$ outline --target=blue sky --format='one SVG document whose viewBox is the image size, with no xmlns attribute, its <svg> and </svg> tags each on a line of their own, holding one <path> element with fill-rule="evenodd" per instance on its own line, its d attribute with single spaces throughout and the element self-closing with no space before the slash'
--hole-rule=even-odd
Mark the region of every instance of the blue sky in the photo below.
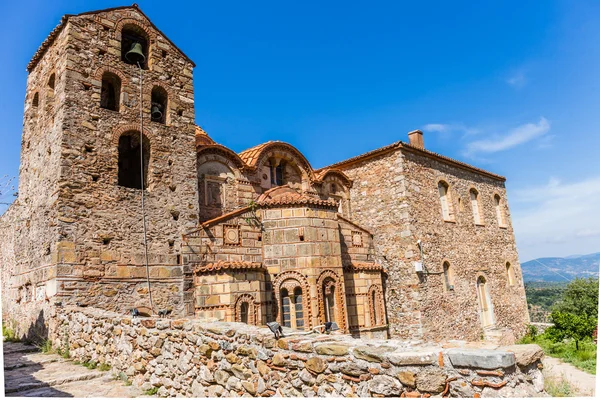
<svg viewBox="0 0 600 400">
<path fill-rule="evenodd" d="M 600 251 L 600 136 L 598 131 L 600 94 L 600 1 L 413 2 L 285 1 L 260 2 L 204 1 L 187 2 L 139 1 L 140 8 L 198 65 L 195 70 L 196 120 L 215 140 L 237 151 L 268 140 L 284 140 L 298 147 L 317 168 L 408 137 L 408 130 L 424 129 L 426 148 L 506 176 L 509 199 L 521 261 L 544 256 L 563 256 Z M 125 4 L 112 1 L 53 1 L 4 2 L 0 15 L 1 61 L 0 132 L 0 175 L 18 176 L 20 144 L 27 61 L 63 15 Z"/>
</svg>

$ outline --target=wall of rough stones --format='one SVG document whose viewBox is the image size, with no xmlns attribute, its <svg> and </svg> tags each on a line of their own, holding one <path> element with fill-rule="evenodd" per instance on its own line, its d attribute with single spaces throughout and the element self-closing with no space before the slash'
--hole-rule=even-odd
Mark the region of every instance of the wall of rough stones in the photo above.
<svg viewBox="0 0 600 400">
<path fill-rule="evenodd" d="M 509 342 L 524 334 L 529 320 L 522 278 L 503 181 L 475 171 L 459 167 L 411 147 L 397 145 L 377 155 L 340 167 L 354 182 L 351 192 L 352 219 L 374 233 L 375 259 L 389 270 L 386 285 L 386 303 L 391 335 L 403 338 L 422 338 L 426 340 L 446 338 L 477 340 L 483 335 L 476 285 L 477 278 L 482 275 L 487 281 L 493 306 L 496 329 L 510 331 L 502 340 Z M 449 183 L 455 221 L 449 222 L 443 220 L 438 189 L 439 179 Z M 469 195 L 471 187 L 478 191 L 483 224 L 475 226 Z M 455 278 L 454 290 L 446 290 L 443 275 L 443 262 L 449 262 Z M 493 196 L 500 195 L 506 226 L 498 227 Z M 507 284 L 506 262 L 511 264 L 515 271 L 516 281 L 514 285 Z M 418 261 L 423 262 L 428 273 L 418 275 L 413 264 Z M 417 244 L 418 239 L 423 243 L 423 259 Z"/>
<path fill-rule="evenodd" d="M 496 328 L 510 330 L 516 337 L 524 335 L 529 319 L 522 277 L 507 200 L 504 182 L 475 172 L 471 172 L 425 156 L 416 151 L 403 150 L 404 158 L 403 168 L 406 179 L 407 199 L 411 221 L 411 235 L 422 240 L 424 264 L 430 273 L 421 283 L 421 313 L 425 340 L 443 337 L 473 340 L 480 338 L 481 326 L 476 284 L 478 276 L 483 276 L 487 282 L 493 307 Z M 439 179 L 450 184 L 451 200 L 454 211 L 454 222 L 446 222 L 442 217 L 438 186 Z M 475 225 L 469 194 L 472 187 L 478 191 L 479 207 L 482 220 L 480 225 Z M 443 262 L 448 262 L 454 273 L 454 290 L 446 290 L 444 282 Z M 494 195 L 500 195 L 506 226 L 499 226 L 494 205 Z M 508 261 L 514 269 L 516 280 L 513 285 L 509 285 L 506 267 Z M 414 251 L 412 260 L 420 260 L 420 254 Z"/>
<path fill-rule="evenodd" d="M 56 346 L 69 347 L 71 356 L 76 360 L 110 364 L 115 374 L 125 374 L 129 380 L 144 390 L 158 388 L 158 396 L 229 397 L 249 396 L 316 397 L 427 397 L 445 395 L 453 397 L 533 397 L 543 393 L 543 378 L 540 370 L 542 351 L 537 345 L 520 345 L 498 349 L 447 348 L 397 341 L 369 341 L 353 339 L 345 335 L 297 335 L 275 340 L 270 331 L 242 324 L 188 320 L 149 319 L 132 319 L 111 312 L 73 307 L 55 310 L 51 327 L 51 336 Z"/>
<path fill-rule="evenodd" d="M 350 190 L 351 219 L 373 233 L 373 242 L 375 246 L 374 259 L 388 270 L 388 275 L 385 284 L 385 296 L 390 335 L 394 337 L 419 339 L 423 336 L 420 303 L 421 296 L 418 277 L 409 262 L 417 255 L 416 238 L 411 230 L 411 223 L 407 198 L 406 178 L 404 171 L 402 152 L 391 151 L 344 168 L 343 171 L 355 182 Z"/>
<path fill-rule="evenodd" d="M 193 65 L 135 6 L 68 17 L 61 22 L 62 29 L 30 72 L 28 79 L 21 163 L 19 198 L 1 221 L 16 232 L 12 239 L 16 262 L 3 252 L 2 271 L 15 270 L 15 277 L 6 284 L 17 289 L 2 292 L 18 303 L 21 289 L 29 284 L 50 296 L 56 295 L 56 301 L 94 303 L 109 309 L 123 311 L 134 306 L 148 305 L 141 206 L 141 190 L 118 186 L 118 145 L 120 134 L 140 128 L 139 68 L 121 61 L 121 33 L 124 26 L 134 26 L 149 39 L 148 69 L 144 71 L 143 110 L 145 135 L 150 145 L 150 156 L 145 197 L 150 274 L 156 308 L 170 308 L 175 313 L 187 313 L 184 293 L 192 280 L 184 277 L 180 251 L 182 234 L 194 228 L 198 220 L 193 81 Z M 102 77 L 105 72 L 114 73 L 121 81 L 118 112 L 100 107 Z M 162 87 L 168 95 L 166 124 L 150 121 L 151 92 L 153 87 Z M 49 88 L 48 81 L 53 73 L 55 78 L 54 89 Z M 33 97 L 38 93 L 38 107 L 33 107 Z"/>
</svg>

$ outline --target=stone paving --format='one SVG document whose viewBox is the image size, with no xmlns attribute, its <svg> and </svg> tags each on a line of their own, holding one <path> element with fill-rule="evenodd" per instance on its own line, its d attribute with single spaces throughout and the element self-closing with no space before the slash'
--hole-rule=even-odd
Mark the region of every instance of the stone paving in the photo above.
<svg viewBox="0 0 600 400">
<path fill-rule="evenodd" d="M 20 343 L 4 342 L 4 362 L 5 396 L 10 397 L 112 397 L 116 398 L 149 397 L 139 389 L 132 386 L 126 386 L 121 380 L 116 380 L 110 372 L 105 372 L 95 369 L 91 370 L 81 365 L 77 365 L 55 354 L 42 354 L 36 347 Z"/>
</svg>

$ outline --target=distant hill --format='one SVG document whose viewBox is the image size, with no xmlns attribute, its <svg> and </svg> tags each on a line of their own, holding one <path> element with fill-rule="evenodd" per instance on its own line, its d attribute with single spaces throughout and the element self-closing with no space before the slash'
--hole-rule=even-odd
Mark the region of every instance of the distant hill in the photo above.
<svg viewBox="0 0 600 400">
<path fill-rule="evenodd" d="M 563 282 L 577 278 L 599 277 L 600 253 L 598 253 L 583 255 L 575 255 L 562 258 L 556 257 L 544 258 L 540 258 L 523 263 L 521 265 L 525 282 Z"/>
</svg>

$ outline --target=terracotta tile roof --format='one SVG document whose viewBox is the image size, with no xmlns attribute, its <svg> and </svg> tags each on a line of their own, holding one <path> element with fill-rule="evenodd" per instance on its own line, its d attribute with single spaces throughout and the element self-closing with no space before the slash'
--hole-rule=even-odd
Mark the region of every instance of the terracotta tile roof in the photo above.
<svg viewBox="0 0 600 400">
<path fill-rule="evenodd" d="M 250 166 L 255 166 L 262 151 L 266 147 L 273 143 L 282 143 L 284 142 L 272 141 L 266 142 L 245 150 L 239 153 L 238 154 L 245 163 Z"/>
<path fill-rule="evenodd" d="M 300 193 L 293 189 L 286 186 L 281 186 L 269 190 L 264 193 L 257 199 L 256 204 L 265 207 L 273 207 L 293 205 L 317 205 L 337 209 L 338 205 L 336 201 L 332 200 L 324 200 L 307 193 Z"/>
<path fill-rule="evenodd" d="M 68 21 L 70 17 L 96 14 L 104 12 L 108 12 L 118 10 L 131 8 L 136 10 L 146 18 L 151 26 L 162 36 L 176 49 L 195 67 L 195 63 L 180 49 L 161 31 L 156 27 L 148 17 L 144 14 L 136 3 L 135 3 L 130 6 L 122 6 L 90 11 L 77 14 L 65 14 L 57 26 L 56 26 L 42 43 L 31 59 L 26 68 L 28 72 L 31 72 L 56 39 Z"/>
<path fill-rule="evenodd" d="M 416 147 L 402 141 L 398 141 L 389 145 L 373 150 L 351 158 L 344 160 L 316 170 L 315 173 L 317 174 L 326 169 L 344 169 L 358 162 L 374 157 L 399 149 L 403 148 L 418 154 L 424 155 L 430 158 L 453 165 L 460 168 L 473 172 L 479 173 L 488 177 L 502 181 L 506 180 L 505 176 L 498 175 L 462 162 L 439 154 L 434 152 Z"/>
<path fill-rule="evenodd" d="M 240 208 L 206 221 L 199 225 L 202 226 L 200 227 L 206 228 L 229 219 L 238 215 L 246 212 L 251 211 L 252 208 L 249 206 L 241 208 Z"/>
<path fill-rule="evenodd" d="M 313 169 L 309 162 L 306 158 L 300 151 L 290 144 L 282 141 L 270 141 L 250 148 L 239 153 L 240 158 L 251 168 L 256 168 L 262 153 L 271 147 L 278 147 L 282 148 L 284 152 L 288 152 L 292 154 L 296 157 L 299 164 L 298 167 L 303 168 L 311 180 L 314 180 L 314 176 Z"/>
<path fill-rule="evenodd" d="M 216 143 L 200 126 L 196 126 L 195 129 L 195 139 L 196 147 L 207 145 L 216 144 Z"/>
<path fill-rule="evenodd" d="M 246 270 L 265 269 L 261 263 L 257 262 L 235 261 L 218 261 L 218 262 L 201 265 L 196 265 L 194 268 L 194 273 L 215 272 L 222 270 Z"/>
<path fill-rule="evenodd" d="M 349 179 L 347 175 L 342 171 L 340 169 L 330 168 L 319 169 L 315 174 L 315 181 L 322 182 L 326 175 L 329 174 L 336 174 L 340 176 L 345 185 L 349 188 L 351 188 L 353 184 L 353 181 Z"/>
</svg>

